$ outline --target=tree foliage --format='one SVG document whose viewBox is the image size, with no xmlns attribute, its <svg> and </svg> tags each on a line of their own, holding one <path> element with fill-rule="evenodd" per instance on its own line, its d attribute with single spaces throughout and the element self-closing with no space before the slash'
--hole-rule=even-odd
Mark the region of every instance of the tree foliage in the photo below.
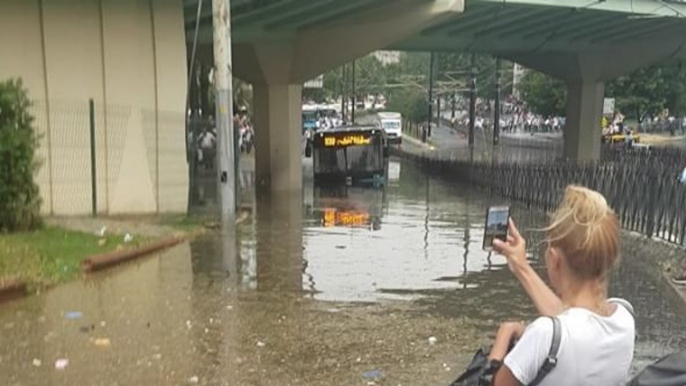
<svg viewBox="0 0 686 386">
<path fill-rule="evenodd" d="M 0 83 L 0 232 L 28 230 L 41 226 L 40 211 L 41 202 L 38 187 L 34 181 L 34 176 L 38 169 L 38 164 L 35 154 L 39 141 L 33 123 L 34 119 L 29 112 L 30 102 L 26 91 L 20 80 L 11 80 Z"/>
<path fill-rule="evenodd" d="M 529 107 L 532 112 L 544 116 L 565 116 L 566 94 L 566 85 L 562 81 L 549 76 L 540 72 L 531 70 L 523 78 L 519 85 L 519 89 L 522 99 Z"/>
<path fill-rule="evenodd" d="M 646 67 L 607 83 L 606 88 L 606 96 L 615 97 L 618 110 L 641 122 L 647 117 L 656 116 L 667 108 L 672 115 L 683 116 L 686 111 L 686 68 L 680 63 L 667 65 Z"/>
</svg>

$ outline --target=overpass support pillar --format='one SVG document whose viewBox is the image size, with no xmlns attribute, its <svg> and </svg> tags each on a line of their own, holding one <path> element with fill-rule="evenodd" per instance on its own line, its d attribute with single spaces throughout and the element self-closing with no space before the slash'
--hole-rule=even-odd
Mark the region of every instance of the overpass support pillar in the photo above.
<svg viewBox="0 0 686 386">
<path fill-rule="evenodd" d="M 259 195 L 273 192 L 294 191 L 302 191 L 302 173 L 301 150 L 302 131 L 301 127 L 302 85 L 298 84 L 253 84 L 255 131 L 256 190 Z"/>
<path fill-rule="evenodd" d="M 581 162 L 598 160 L 600 156 L 600 123 L 603 111 L 604 89 L 604 83 L 595 81 L 578 81 L 568 83 L 568 87 L 566 111 L 566 123 L 564 143 L 564 156 L 568 159 L 573 159 Z"/>
</svg>

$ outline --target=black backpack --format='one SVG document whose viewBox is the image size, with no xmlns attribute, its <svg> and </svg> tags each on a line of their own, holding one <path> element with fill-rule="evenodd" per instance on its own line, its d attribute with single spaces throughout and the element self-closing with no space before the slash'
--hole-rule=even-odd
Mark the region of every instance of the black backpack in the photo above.
<svg viewBox="0 0 686 386">
<path fill-rule="evenodd" d="M 668 355 L 662 358 L 655 363 L 648 366 L 633 378 L 626 386 L 682 386 L 686 385 L 686 350 L 679 352 Z"/>
<path fill-rule="evenodd" d="M 463 374 L 456 380 L 449 385 L 452 386 L 491 386 L 493 382 L 493 378 L 497 369 L 493 368 L 488 359 L 490 352 L 490 348 L 478 350 L 474 356 L 472 361 Z M 550 317 L 553 323 L 553 337 L 548 356 L 539 371 L 536 377 L 528 386 L 536 386 L 554 369 L 557 363 L 557 356 L 559 351 L 561 338 L 561 327 L 559 319 L 555 317 Z M 648 384 L 644 385 L 640 383 L 640 386 L 648 386 Z"/>
</svg>

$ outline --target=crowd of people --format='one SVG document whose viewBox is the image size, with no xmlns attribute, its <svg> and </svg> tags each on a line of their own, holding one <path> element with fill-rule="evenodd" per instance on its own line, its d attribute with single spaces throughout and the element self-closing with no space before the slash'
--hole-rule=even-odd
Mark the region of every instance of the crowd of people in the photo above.
<svg viewBox="0 0 686 386">
<path fill-rule="evenodd" d="M 209 171 L 214 170 L 215 166 L 217 146 L 217 132 L 216 123 L 214 118 L 211 114 L 208 118 L 192 117 L 189 133 L 188 144 L 191 155 L 195 160 L 195 165 L 197 169 L 201 169 Z M 248 113 L 247 108 L 234 106 L 233 126 L 234 130 L 234 140 L 238 151 L 250 154 L 254 145 L 254 130 Z"/>
</svg>

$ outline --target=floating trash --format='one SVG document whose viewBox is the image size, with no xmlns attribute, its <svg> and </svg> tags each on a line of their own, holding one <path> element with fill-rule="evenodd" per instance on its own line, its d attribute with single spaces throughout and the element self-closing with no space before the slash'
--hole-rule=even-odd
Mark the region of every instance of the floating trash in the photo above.
<svg viewBox="0 0 686 386">
<path fill-rule="evenodd" d="M 57 359 L 55 363 L 55 369 L 59 370 L 63 370 L 68 366 L 69 362 L 69 360 L 67 359 L 63 359 L 63 358 L 61 359 Z"/>
<path fill-rule="evenodd" d="M 42 361 L 41 360 L 36 358 L 37 359 L 33 359 L 32 364 L 33 362 L 33 366 L 38 367 L 40 367 L 42 365 Z"/>
<path fill-rule="evenodd" d="M 376 369 L 374 370 L 373 370 L 365 372 L 362 374 L 365 379 L 374 380 L 378 380 L 382 377 L 382 373 L 381 370 L 377 369 Z"/>
<path fill-rule="evenodd" d="M 79 311 L 71 311 L 73 312 L 68 312 L 65 314 L 65 318 L 70 320 L 79 319 L 83 317 L 83 313 Z"/>
<path fill-rule="evenodd" d="M 94 340 L 95 347 L 96 346 L 101 348 L 105 348 L 110 346 L 111 344 L 111 342 L 109 338 L 98 338 Z"/>
<path fill-rule="evenodd" d="M 432 336 L 428 338 L 428 341 L 430 345 L 433 345 L 437 343 L 437 338 L 433 336 Z"/>
</svg>

